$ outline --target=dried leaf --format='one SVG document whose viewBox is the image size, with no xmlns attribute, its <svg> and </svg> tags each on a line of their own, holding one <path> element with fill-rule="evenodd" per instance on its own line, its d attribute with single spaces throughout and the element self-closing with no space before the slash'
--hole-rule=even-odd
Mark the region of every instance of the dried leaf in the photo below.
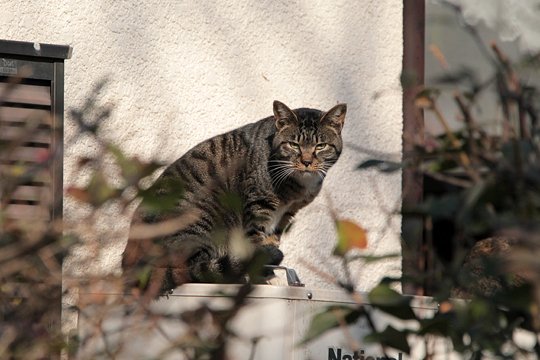
<svg viewBox="0 0 540 360">
<path fill-rule="evenodd" d="M 361 249 L 365 249 L 367 246 L 367 235 L 365 229 L 364 229 L 352 221 L 348 220 L 342 220 L 336 219 L 336 224 L 338 236 L 338 242 L 334 251 L 334 255 L 343 256 L 350 250 L 356 248 Z"/>
<path fill-rule="evenodd" d="M 452 303 L 448 301 L 443 301 L 439 306 L 439 311 L 444 314 L 445 313 L 447 313 L 453 310 L 454 307 Z"/>
<path fill-rule="evenodd" d="M 435 44 L 429 44 L 429 49 L 432 54 L 437 60 L 443 69 L 446 70 L 450 67 L 449 66 L 445 56 L 440 47 Z"/>
<path fill-rule="evenodd" d="M 67 194 L 72 197 L 79 201 L 87 203 L 91 202 L 90 201 L 90 195 L 87 190 L 81 188 L 75 187 L 69 187 L 66 191 Z"/>
<path fill-rule="evenodd" d="M 441 92 L 437 89 L 429 88 L 425 88 L 417 94 L 414 102 L 416 107 L 423 108 L 431 108 L 433 105 L 434 100 L 437 98 L 440 93 Z"/>
<path fill-rule="evenodd" d="M 432 100 L 426 97 L 419 97 L 415 99 L 415 106 L 419 108 L 431 108 L 433 103 Z"/>
</svg>

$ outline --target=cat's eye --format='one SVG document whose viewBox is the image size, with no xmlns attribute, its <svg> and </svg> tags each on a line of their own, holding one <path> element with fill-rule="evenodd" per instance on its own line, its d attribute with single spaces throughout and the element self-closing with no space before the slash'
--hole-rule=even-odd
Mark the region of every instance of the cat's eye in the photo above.
<svg viewBox="0 0 540 360">
<path fill-rule="evenodd" d="M 327 144 L 325 143 L 319 143 L 321 144 L 317 144 L 315 148 L 317 150 L 322 150 L 326 148 L 327 146 Z"/>
<path fill-rule="evenodd" d="M 292 142 L 288 142 L 288 145 L 292 148 L 296 150 L 299 150 L 300 149 L 300 145 L 298 143 Z"/>
</svg>

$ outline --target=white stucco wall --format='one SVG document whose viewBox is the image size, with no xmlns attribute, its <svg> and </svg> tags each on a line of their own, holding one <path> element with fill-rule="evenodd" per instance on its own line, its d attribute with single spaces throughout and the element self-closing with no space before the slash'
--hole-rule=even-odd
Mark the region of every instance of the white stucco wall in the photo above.
<svg viewBox="0 0 540 360">
<path fill-rule="evenodd" d="M 328 174 L 323 193 L 330 198 L 339 215 L 356 221 L 369 230 L 369 253 L 380 254 L 399 251 L 400 217 L 388 217 L 401 201 L 401 174 L 383 176 L 374 172 L 357 172 L 354 167 L 370 156 L 353 149 L 353 145 L 399 158 L 401 149 L 402 119 L 399 80 L 402 57 L 402 0 L 326 1 L 155 1 L 35 1 L 1 0 L 0 36 L 6 39 L 71 45 L 74 49 L 72 58 L 66 62 L 65 104 L 67 108 L 80 106 L 95 83 L 107 76 L 111 81 L 101 96 L 101 101 L 116 106 L 111 118 L 105 125 L 103 134 L 117 143 L 129 154 L 171 162 L 199 142 L 209 137 L 270 115 L 274 98 L 294 107 L 314 107 L 326 110 L 338 102 L 348 102 L 348 113 L 343 133 L 346 146 L 341 159 Z M 304 282 L 311 287 L 333 287 L 332 280 L 305 264 L 332 275 L 341 275 L 340 262 L 331 256 L 335 234 L 324 195 L 298 214 L 294 230 L 283 239 L 284 264 L 295 268 Z M 66 264 L 68 271 L 78 274 L 90 271 L 117 272 L 127 233 L 129 214 L 121 215 L 111 206 L 99 220 L 99 231 L 85 236 L 99 238 L 97 253 L 81 247 Z M 400 274 L 400 259 L 394 259 L 367 266 L 358 264 L 353 270 L 353 276 L 360 290 L 368 290 L 383 276 Z M 65 154 L 65 186 L 79 182 L 85 177 L 75 169 L 76 157 L 94 152 L 95 144 L 82 137 L 67 148 Z M 64 213 L 67 223 L 77 223 L 86 213 L 76 201 L 65 199 Z M 66 142 L 70 143 L 75 133 L 74 124 L 66 117 Z M 80 265 L 79 258 L 92 256 L 91 267 Z"/>
</svg>

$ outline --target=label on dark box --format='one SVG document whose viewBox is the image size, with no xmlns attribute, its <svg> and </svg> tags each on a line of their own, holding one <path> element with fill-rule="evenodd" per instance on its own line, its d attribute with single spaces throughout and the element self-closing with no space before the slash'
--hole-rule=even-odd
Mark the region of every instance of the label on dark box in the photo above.
<svg viewBox="0 0 540 360">
<path fill-rule="evenodd" d="M 18 71 L 18 67 L 17 60 L 11 59 L 0 58 L 0 74 L 3 75 L 9 75 L 14 76 L 12 75 L 17 75 Z"/>
</svg>

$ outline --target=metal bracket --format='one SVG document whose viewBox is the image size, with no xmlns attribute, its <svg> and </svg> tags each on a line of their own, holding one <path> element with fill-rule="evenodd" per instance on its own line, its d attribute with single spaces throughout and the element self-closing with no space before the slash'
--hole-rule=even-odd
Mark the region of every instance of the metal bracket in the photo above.
<svg viewBox="0 0 540 360">
<path fill-rule="evenodd" d="M 285 270 L 288 286 L 300 287 L 304 287 L 306 285 L 301 282 L 295 270 L 291 268 L 288 268 L 283 266 L 269 265 L 265 265 L 265 268 L 273 270 Z"/>
</svg>

